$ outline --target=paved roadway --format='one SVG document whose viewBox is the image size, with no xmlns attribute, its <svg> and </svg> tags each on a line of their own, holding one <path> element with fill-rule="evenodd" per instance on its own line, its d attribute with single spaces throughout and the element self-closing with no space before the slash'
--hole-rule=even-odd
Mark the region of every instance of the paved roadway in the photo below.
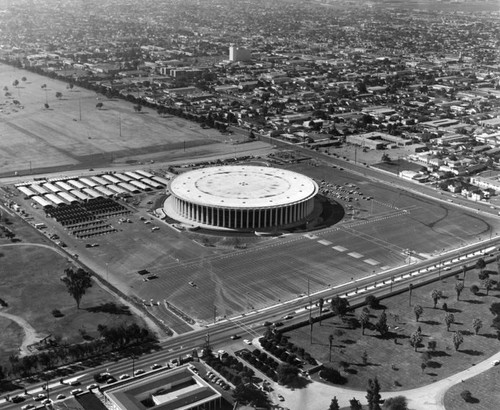
<svg viewBox="0 0 500 410">
<path fill-rule="evenodd" d="M 303 320 L 307 317 L 309 311 L 303 307 L 308 305 L 309 298 L 303 297 L 264 310 L 246 315 L 224 320 L 200 330 L 179 336 L 160 344 L 161 350 L 143 356 L 134 361 L 127 358 L 86 369 L 65 378 L 66 383 L 78 377 L 83 387 L 95 382 L 92 374 L 108 371 L 117 378 L 124 373 L 133 374 L 133 370 L 141 369 L 148 370 L 153 363 L 165 365 L 169 360 L 183 356 L 203 346 L 207 339 L 214 350 L 226 347 L 230 342 L 230 336 L 236 333 L 241 337 L 236 343 L 241 343 L 242 339 L 255 339 L 264 332 L 263 322 L 268 321 L 274 322 L 287 314 L 294 316 L 290 323 Z M 460 272 L 464 262 L 471 267 L 482 254 L 479 249 L 499 242 L 495 241 L 473 246 L 456 254 L 443 255 L 440 260 L 428 261 L 401 268 L 382 276 L 370 277 L 311 296 L 315 300 L 321 296 L 327 299 L 335 294 L 348 295 L 352 304 L 363 301 L 366 292 L 379 295 L 388 292 L 390 288 L 394 291 L 408 288 L 409 283 L 415 283 L 415 280 L 424 281 L 442 274 L 452 275 Z M 276 391 L 288 398 L 295 398 L 296 404 L 323 397 L 326 392 L 332 393 L 331 388 L 320 385 L 321 394 L 311 394 L 319 386 L 313 382 L 314 387 L 301 393 L 291 392 L 275 384 Z M 76 387 L 60 384 L 58 379 L 49 382 L 51 398 L 61 394 L 67 394 Z M 338 397 L 347 400 L 352 397 L 352 390 L 333 388 Z M 4 399 L 0 399 L 0 404 L 3 409 L 18 409 L 27 402 L 19 404 L 7 403 Z M 41 382 L 33 385 L 26 385 L 29 394 L 36 394 L 43 391 Z M 441 266 L 451 267 L 448 271 L 440 270 Z M 22 391 L 11 392 L 11 396 L 22 393 Z M 402 392 L 393 392 L 388 395 L 402 394 Z M 455 378 L 448 378 L 444 385 Z M 404 393 L 410 396 L 414 390 Z M 414 389 L 419 393 L 422 389 Z M 435 394 L 441 394 L 439 389 Z M 301 408 L 292 405 L 291 408 Z M 388 279 L 395 277 L 394 281 Z M 30 398 L 28 402 L 33 402 Z"/>
</svg>

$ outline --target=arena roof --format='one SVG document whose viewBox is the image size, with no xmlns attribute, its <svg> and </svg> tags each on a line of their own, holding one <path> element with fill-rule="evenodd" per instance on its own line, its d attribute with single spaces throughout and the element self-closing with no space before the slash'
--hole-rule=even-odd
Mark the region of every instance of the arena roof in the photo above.
<svg viewBox="0 0 500 410">
<path fill-rule="evenodd" d="M 268 167 L 252 166 L 222 166 L 197 169 L 177 176 L 170 184 L 170 190 L 176 196 L 192 203 L 212 206 L 238 208 L 250 208 L 271 207 L 290 204 L 315 196 L 318 191 L 318 186 L 313 180 L 301 174 L 286 170 Z"/>
</svg>

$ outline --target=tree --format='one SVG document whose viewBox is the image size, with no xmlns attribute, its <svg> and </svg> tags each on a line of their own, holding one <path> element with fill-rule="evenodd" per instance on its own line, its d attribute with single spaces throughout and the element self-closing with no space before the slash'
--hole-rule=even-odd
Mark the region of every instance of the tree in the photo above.
<svg viewBox="0 0 500 410">
<path fill-rule="evenodd" d="M 479 331 L 482 327 L 482 320 L 478 318 L 474 318 L 473 321 L 472 326 L 474 330 L 476 335 L 477 335 Z"/>
<path fill-rule="evenodd" d="M 385 336 L 388 333 L 389 329 L 387 323 L 387 317 L 385 313 L 386 312 L 382 312 L 377 322 L 375 323 L 375 327 L 378 332 L 379 332 L 381 336 Z"/>
<path fill-rule="evenodd" d="M 380 410 L 380 402 L 381 398 L 380 391 L 380 386 L 377 378 L 372 379 L 369 378 L 366 398 L 368 402 L 368 410 Z"/>
<path fill-rule="evenodd" d="M 56 92 L 55 96 L 56 96 L 57 99 L 61 99 L 63 95 L 61 92 Z"/>
<path fill-rule="evenodd" d="M 333 313 L 341 317 L 344 317 L 348 311 L 349 303 L 349 302 L 346 298 L 342 298 L 338 296 L 336 296 L 332 298 L 331 303 L 331 308 Z"/>
<path fill-rule="evenodd" d="M 250 383 L 243 384 L 239 382 L 233 392 L 233 397 L 235 401 L 241 404 L 248 405 L 252 404 L 259 407 L 268 408 L 269 404 L 268 398 L 266 393 L 256 388 L 254 384 Z"/>
<path fill-rule="evenodd" d="M 453 313 L 447 312 L 445 315 L 445 322 L 447 329 L 447 331 L 449 331 L 451 324 L 455 323 L 454 322 L 454 317 Z"/>
<path fill-rule="evenodd" d="M 366 295 L 365 301 L 366 305 L 371 308 L 374 309 L 378 308 L 380 303 L 378 298 L 374 295 L 368 295 L 367 297 Z"/>
<path fill-rule="evenodd" d="M 478 295 L 476 294 L 479 292 L 479 288 L 478 286 L 474 284 L 474 286 L 473 284 L 470 288 L 470 290 L 474 295 Z"/>
<path fill-rule="evenodd" d="M 387 153 L 384 153 L 381 158 L 381 161 L 387 163 L 391 163 L 392 161 L 390 157 Z"/>
<path fill-rule="evenodd" d="M 431 293 L 431 297 L 432 297 L 434 304 L 434 309 L 435 309 L 439 300 L 442 296 L 442 292 L 440 290 L 434 289 L 433 289 Z"/>
<path fill-rule="evenodd" d="M 418 305 L 415 305 L 414 309 L 414 313 L 416 318 L 417 323 L 418 322 L 420 317 L 423 313 L 423 309 L 422 306 Z"/>
<path fill-rule="evenodd" d="M 484 288 L 485 288 L 487 296 L 489 294 L 489 290 L 492 289 L 494 283 L 491 279 L 487 278 L 484 278 L 481 283 Z"/>
<path fill-rule="evenodd" d="M 421 365 L 422 372 L 424 372 L 427 366 L 426 362 L 422 362 Z"/>
<path fill-rule="evenodd" d="M 4 86 L 3 89 L 3 91 L 8 91 L 9 90 L 7 86 Z"/>
<path fill-rule="evenodd" d="M 364 366 L 365 364 L 365 367 L 368 363 L 368 355 L 366 351 L 367 350 L 363 351 L 362 356 L 362 360 Z"/>
<path fill-rule="evenodd" d="M 465 286 L 465 280 L 467 269 L 467 265 L 463 265 L 462 267 L 463 277 L 463 282 Z"/>
<path fill-rule="evenodd" d="M 298 367 L 288 364 L 284 363 L 279 365 L 277 369 L 278 383 L 282 385 L 288 385 L 292 384 L 296 381 L 298 377 L 299 371 Z"/>
<path fill-rule="evenodd" d="M 19 85 L 19 81 L 17 79 L 13 81 L 12 85 L 15 87 L 17 87 Z"/>
<path fill-rule="evenodd" d="M 423 339 L 421 334 L 422 333 L 417 330 L 410 335 L 410 345 L 413 346 L 416 353 L 418 347 L 422 341 Z"/>
<path fill-rule="evenodd" d="M 455 288 L 457 296 L 457 301 L 459 301 L 459 299 L 460 295 L 464 288 L 464 283 L 461 281 L 457 281 L 455 285 Z"/>
<path fill-rule="evenodd" d="M 407 399 L 403 396 L 396 396 L 394 397 L 388 398 L 384 401 L 383 408 L 385 410 L 408 410 L 408 408 Z"/>
<path fill-rule="evenodd" d="M 458 351 L 459 348 L 462 343 L 463 343 L 464 339 L 462 333 L 459 331 L 455 331 L 453 335 L 453 343 L 456 351 Z"/>
<path fill-rule="evenodd" d="M 461 398 L 465 401 L 467 402 L 471 402 L 472 398 L 472 396 L 471 392 L 467 390 L 463 390 L 460 394 Z"/>
<path fill-rule="evenodd" d="M 340 408 L 336 396 L 334 396 L 334 398 L 332 400 L 328 410 L 340 410 Z"/>
<path fill-rule="evenodd" d="M 142 106 L 139 104 L 135 105 L 134 106 L 134 111 L 137 112 L 141 112 L 142 110 Z"/>
<path fill-rule="evenodd" d="M 21 79 L 21 81 L 26 82 L 27 80 L 27 79 L 24 75 Z"/>
<path fill-rule="evenodd" d="M 96 108 L 100 110 L 103 106 L 103 103 L 102 102 L 98 102 L 96 105 Z"/>
<path fill-rule="evenodd" d="M 44 106 L 45 109 L 49 109 L 50 108 L 48 103 L 45 103 Z"/>
<path fill-rule="evenodd" d="M 369 325 L 370 321 L 370 315 L 368 309 L 363 309 L 359 317 L 359 321 L 361 325 L 362 331 L 362 335 L 364 335 L 364 331 L 367 326 Z"/>
<path fill-rule="evenodd" d="M 85 294 L 88 289 L 92 287 L 92 283 L 91 274 L 80 268 L 78 268 L 75 272 L 72 268 L 68 268 L 64 271 L 66 276 L 61 279 L 65 284 L 67 288 L 68 292 L 75 300 L 77 304 L 77 309 L 80 309 L 80 302 L 82 298 Z"/>
<path fill-rule="evenodd" d="M 358 399 L 352 398 L 354 399 L 349 400 L 350 406 L 350 410 L 362 410 L 362 406 Z"/>
<path fill-rule="evenodd" d="M 486 264 L 483 258 L 479 258 L 476 263 L 475 266 L 475 268 L 479 270 L 482 274 L 482 272 L 486 266 Z"/>
<path fill-rule="evenodd" d="M 46 89 L 47 87 L 47 85 L 46 84 L 42 84 L 41 87 L 42 89 Z"/>
</svg>

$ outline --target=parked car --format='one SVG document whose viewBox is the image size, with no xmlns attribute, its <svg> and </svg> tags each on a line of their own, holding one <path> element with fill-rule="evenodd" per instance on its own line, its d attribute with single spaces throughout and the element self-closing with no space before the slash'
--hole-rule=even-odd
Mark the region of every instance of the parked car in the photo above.
<svg viewBox="0 0 500 410">
<path fill-rule="evenodd" d="M 75 389 L 71 390 L 70 394 L 71 393 L 73 395 L 77 395 L 83 393 L 83 390 L 78 388 L 79 389 Z"/>
<path fill-rule="evenodd" d="M 124 380 L 130 378 L 130 375 L 128 374 L 122 374 L 119 378 L 120 380 Z"/>
<path fill-rule="evenodd" d="M 162 367 L 162 365 L 155 363 L 156 364 L 151 365 L 151 369 L 154 370 L 158 369 Z"/>
</svg>

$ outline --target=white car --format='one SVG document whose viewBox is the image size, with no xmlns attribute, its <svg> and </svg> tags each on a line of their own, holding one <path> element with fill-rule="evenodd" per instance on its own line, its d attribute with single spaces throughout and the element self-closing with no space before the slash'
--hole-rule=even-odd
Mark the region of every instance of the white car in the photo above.
<svg viewBox="0 0 500 410">
<path fill-rule="evenodd" d="M 66 398 L 67 397 L 63 394 L 58 394 L 56 398 L 57 400 L 61 400 Z"/>
<path fill-rule="evenodd" d="M 154 363 L 156 364 L 151 365 L 151 369 L 154 370 L 158 369 L 162 367 L 160 364 Z"/>
<path fill-rule="evenodd" d="M 23 406 L 22 405 L 21 410 L 26 410 L 35 409 L 35 406 L 32 404 L 27 404 Z"/>
<path fill-rule="evenodd" d="M 492 362 L 492 366 L 496 366 L 500 364 L 500 360 L 496 360 Z"/>
<path fill-rule="evenodd" d="M 139 369 L 135 371 L 134 374 L 136 376 L 140 375 L 146 372 L 142 369 Z"/>
<path fill-rule="evenodd" d="M 252 343 L 253 342 L 247 339 L 244 339 L 243 342 L 248 345 L 251 345 Z"/>
<path fill-rule="evenodd" d="M 71 393 L 73 395 L 77 395 L 83 393 L 83 390 L 78 388 L 79 389 L 75 389 L 71 390 L 70 394 Z"/>
<path fill-rule="evenodd" d="M 124 380 L 130 378 L 130 375 L 128 374 L 122 374 L 119 378 L 120 380 Z"/>
<path fill-rule="evenodd" d="M 87 386 L 87 390 L 89 390 L 90 392 L 90 390 L 98 388 L 98 385 L 96 383 L 92 383 L 94 384 L 89 384 L 91 385 Z"/>
</svg>

